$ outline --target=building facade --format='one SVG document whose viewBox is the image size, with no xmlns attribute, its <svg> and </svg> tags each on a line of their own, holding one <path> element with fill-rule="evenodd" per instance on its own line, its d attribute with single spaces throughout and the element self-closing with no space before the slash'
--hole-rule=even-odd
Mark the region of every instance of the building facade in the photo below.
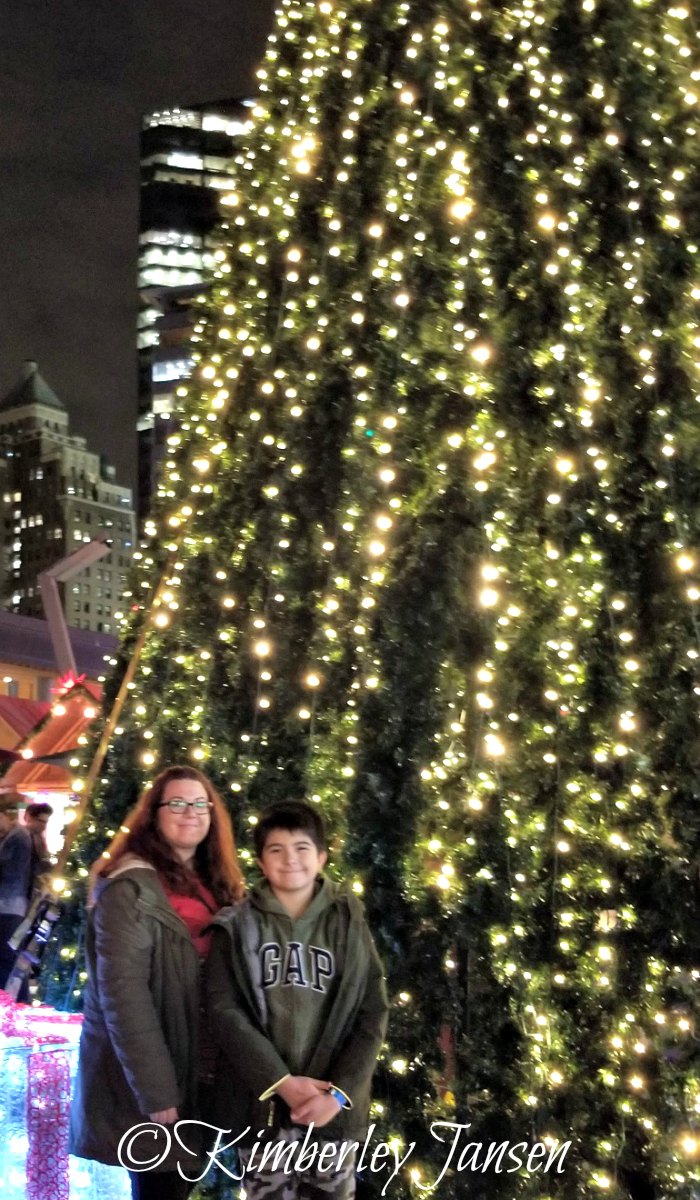
<svg viewBox="0 0 700 1200">
<path fill-rule="evenodd" d="M 137 512 L 140 526 L 149 514 L 179 384 L 190 375 L 193 365 L 190 348 L 197 321 L 197 301 L 204 296 L 218 243 L 217 229 L 226 211 L 226 195 L 232 188 L 231 164 L 238 143 L 249 127 L 249 101 L 233 101 L 153 112 L 144 119 L 141 137 L 141 192 L 138 279 L 140 300 L 138 337 L 139 359 L 138 470 Z"/>
<path fill-rule="evenodd" d="M 19 383 L 0 403 L 0 605 L 6 610 L 32 617 L 44 616 L 37 576 L 88 541 L 103 539 L 110 545 L 110 553 L 89 568 L 63 587 L 63 605 L 67 623 L 77 629 L 113 633 L 134 545 L 135 523 L 131 490 L 116 483 L 114 468 L 89 449 L 84 438 L 70 434 L 67 409 L 43 379 L 35 362 L 27 361 Z"/>
</svg>

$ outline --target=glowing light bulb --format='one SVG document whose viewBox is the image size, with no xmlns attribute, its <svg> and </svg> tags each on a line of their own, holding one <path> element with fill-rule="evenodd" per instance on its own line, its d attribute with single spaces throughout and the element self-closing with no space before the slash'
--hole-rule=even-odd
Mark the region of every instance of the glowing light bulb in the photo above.
<svg viewBox="0 0 700 1200">
<path fill-rule="evenodd" d="M 491 757 L 497 758 L 502 757 L 505 753 L 505 746 L 499 737 L 496 734 L 490 733 L 484 737 L 484 745 L 486 753 Z"/>
<path fill-rule="evenodd" d="M 473 210 L 473 205 L 469 200 L 463 199 L 458 199 L 451 205 L 450 210 L 451 215 L 458 221 L 464 221 L 470 216 Z"/>
<path fill-rule="evenodd" d="M 499 593 L 492 588 L 483 588 L 479 595 L 480 604 L 485 607 L 493 607 L 499 602 Z"/>
</svg>

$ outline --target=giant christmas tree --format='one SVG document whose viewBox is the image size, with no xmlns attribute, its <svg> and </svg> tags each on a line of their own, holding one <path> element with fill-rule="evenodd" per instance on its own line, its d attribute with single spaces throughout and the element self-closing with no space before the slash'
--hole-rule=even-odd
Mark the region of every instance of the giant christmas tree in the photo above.
<svg viewBox="0 0 700 1200">
<path fill-rule="evenodd" d="M 386 1194 L 416 1197 L 442 1171 L 448 1148 L 429 1133 L 432 1120 L 472 1124 L 462 1141 L 572 1141 L 562 1172 L 481 1170 L 474 1154 L 442 1174 L 440 1196 L 683 1199 L 699 1194 L 700 1092 L 695 1016 L 700 948 L 697 865 L 700 818 L 698 517 L 700 513 L 700 37 L 689 6 L 645 0 L 284 0 L 261 72 L 255 129 L 240 161 L 211 300 L 202 306 L 194 377 L 183 398 L 120 665 L 145 624 L 146 644 L 78 845 L 81 864 L 98 854 L 140 784 L 161 766 L 184 758 L 206 769 L 229 799 L 248 861 L 248 825 L 265 800 L 302 793 L 321 806 L 334 832 L 334 862 L 362 893 L 388 969 L 395 1008 L 377 1089 L 377 1135 L 417 1146 Z"/>
</svg>

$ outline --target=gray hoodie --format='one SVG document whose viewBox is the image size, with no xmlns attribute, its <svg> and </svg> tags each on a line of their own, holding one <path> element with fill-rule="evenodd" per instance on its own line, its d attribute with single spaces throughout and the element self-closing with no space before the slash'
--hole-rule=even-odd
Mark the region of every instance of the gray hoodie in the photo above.
<svg viewBox="0 0 700 1200">
<path fill-rule="evenodd" d="M 240 1134 L 250 1124 L 252 1140 L 260 1128 L 289 1123 L 289 1112 L 281 1097 L 267 1103 L 258 1098 L 287 1074 L 303 1074 L 333 1082 L 349 1096 L 353 1108 L 344 1109 L 318 1134 L 331 1140 L 358 1136 L 366 1128 L 372 1075 L 384 1036 L 388 1009 L 381 965 L 359 902 L 355 896 L 321 876 L 319 889 L 305 913 L 294 921 L 264 883 L 239 904 L 220 913 L 213 923 L 214 938 L 206 969 L 206 982 L 211 1028 L 226 1060 L 217 1086 L 216 1121 Z"/>
</svg>

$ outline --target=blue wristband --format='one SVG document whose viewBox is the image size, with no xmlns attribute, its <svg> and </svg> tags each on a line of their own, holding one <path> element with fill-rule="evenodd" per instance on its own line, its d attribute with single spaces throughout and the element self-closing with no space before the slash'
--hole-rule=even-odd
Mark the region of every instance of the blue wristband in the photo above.
<svg viewBox="0 0 700 1200">
<path fill-rule="evenodd" d="M 348 1104 L 347 1099 L 341 1091 L 335 1087 L 331 1086 L 328 1090 L 328 1094 L 336 1101 L 341 1109 L 345 1108 Z"/>
</svg>

